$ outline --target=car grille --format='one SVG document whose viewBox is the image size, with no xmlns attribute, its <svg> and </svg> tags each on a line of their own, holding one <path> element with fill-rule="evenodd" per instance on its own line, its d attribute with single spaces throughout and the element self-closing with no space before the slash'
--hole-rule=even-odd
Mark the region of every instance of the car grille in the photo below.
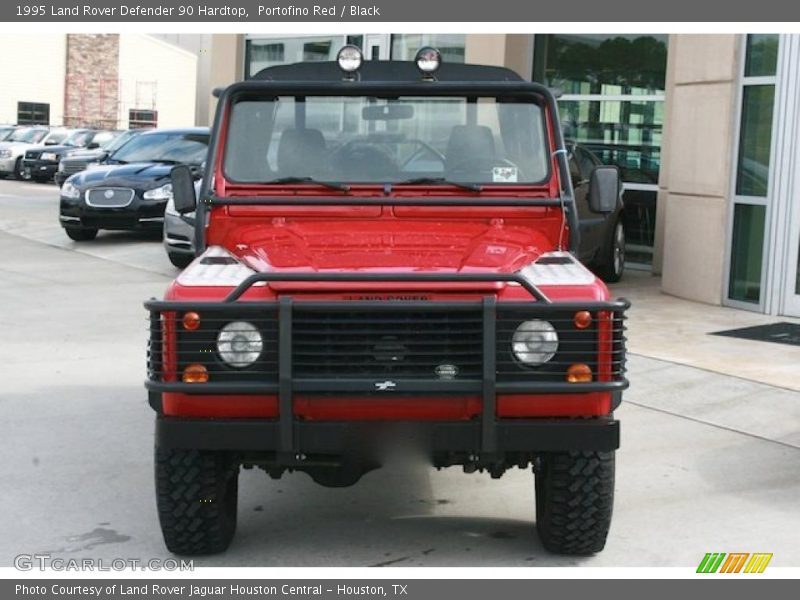
<svg viewBox="0 0 800 600">
<path fill-rule="evenodd" d="M 87 191 L 86 196 L 86 204 L 92 207 L 108 208 L 123 207 L 130 205 L 134 196 L 134 190 L 127 188 L 109 188 L 97 188 Z"/>
<path fill-rule="evenodd" d="M 343 378 L 380 377 L 436 379 L 443 373 L 457 373 L 457 378 L 480 378 L 482 363 L 482 314 L 480 309 L 465 311 L 395 308 L 364 311 L 330 312 L 305 308 L 298 302 L 293 309 L 292 334 L 292 361 L 293 375 L 298 378 Z"/>
<path fill-rule="evenodd" d="M 625 382 L 625 343 L 624 308 L 591 310 L 592 324 L 584 329 L 576 328 L 573 321 L 576 309 L 560 310 L 539 310 L 530 303 L 506 303 L 497 306 L 494 319 L 495 341 L 493 346 L 484 347 L 484 312 L 481 304 L 460 303 L 404 306 L 400 303 L 370 304 L 359 307 L 353 302 L 313 302 L 292 302 L 286 324 L 290 329 L 291 360 L 286 375 L 299 385 L 310 384 L 313 392 L 323 392 L 319 385 L 340 381 L 333 392 L 369 393 L 378 379 L 427 385 L 454 383 L 476 384 L 478 392 L 484 377 L 484 351 L 493 354 L 495 382 L 507 393 L 525 393 L 538 385 L 564 385 L 568 368 L 576 364 L 589 366 L 593 383 Z M 179 324 L 184 312 L 151 313 L 150 359 L 148 365 L 151 380 L 162 381 L 164 374 L 162 361 L 164 324 L 169 322 L 176 335 L 175 364 L 178 373 L 191 364 L 207 365 L 211 383 L 279 384 L 280 317 L 277 304 L 241 303 L 247 306 L 206 312 L 198 306 L 202 324 L 197 331 L 185 331 Z M 547 320 L 555 327 L 559 337 L 558 348 L 551 360 L 540 366 L 526 366 L 516 359 L 511 350 L 512 334 L 522 322 L 533 319 Z M 232 321 L 248 321 L 263 334 L 263 351 L 256 363 L 246 368 L 233 368 L 226 365 L 217 352 L 216 341 L 220 328 Z"/>
<path fill-rule="evenodd" d="M 73 174 L 82 171 L 86 169 L 89 161 L 80 161 L 74 160 L 66 161 L 62 160 L 60 164 L 60 169 L 62 173 L 69 174 Z"/>
</svg>

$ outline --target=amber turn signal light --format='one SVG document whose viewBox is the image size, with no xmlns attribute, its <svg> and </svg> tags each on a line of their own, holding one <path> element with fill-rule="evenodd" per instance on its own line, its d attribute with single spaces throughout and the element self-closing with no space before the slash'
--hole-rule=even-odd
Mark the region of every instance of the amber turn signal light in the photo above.
<svg viewBox="0 0 800 600">
<path fill-rule="evenodd" d="M 200 317 L 198 313 L 194 312 L 188 312 L 184 314 L 182 321 L 183 328 L 187 330 L 193 331 L 198 329 L 200 325 Z"/>
<path fill-rule="evenodd" d="M 588 365 L 581 363 L 572 364 L 567 370 L 566 379 L 568 383 L 587 383 L 592 381 L 592 373 L 591 369 Z"/>
<path fill-rule="evenodd" d="M 184 383 L 204 383 L 208 381 L 209 377 L 208 371 L 203 365 L 197 364 L 188 365 L 183 372 L 182 379 Z"/>
<path fill-rule="evenodd" d="M 579 311 L 575 313 L 573 320 L 574 326 L 578 329 L 585 329 L 589 327 L 592 323 L 592 314 L 588 311 Z"/>
</svg>

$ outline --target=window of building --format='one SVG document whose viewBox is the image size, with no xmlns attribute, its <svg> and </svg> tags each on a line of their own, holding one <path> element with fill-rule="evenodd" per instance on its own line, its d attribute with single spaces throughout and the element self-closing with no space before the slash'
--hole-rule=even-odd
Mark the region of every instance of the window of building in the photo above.
<svg viewBox="0 0 800 600">
<path fill-rule="evenodd" d="M 625 185 L 625 220 L 627 243 L 626 254 L 629 262 L 647 265 L 651 263 L 655 234 L 655 220 L 663 124 L 667 47 L 667 35 L 623 35 L 578 34 L 574 35 L 536 35 L 534 42 L 534 66 L 533 79 L 560 90 L 563 94 L 559 102 L 561 117 L 566 136 L 588 148 L 604 163 L 619 166 Z"/>
<path fill-rule="evenodd" d="M 391 38 L 391 59 L 396 60 L 413 60 L 418 50 L 423 47 L 430 46 L 438 49 L 441 53 L 443 62 L 460 63 L 465 63 L 466 36 L 462 34 L 393 34 Z"/>
<path fill-rule="evenodd" d="M 761 306 L 764 253 L 765 231 L 771 184 L 772 143 L 774 123 L 774 111 L 779 35 L 748 35 L 746 39 L 741 76 L 741 101 L 732 216 L 730 226 L 730 253 L 727 296 L 729 301 Z"/>
<path fill-rule="evenodd" d="M 285 64 L 314 61 L 328 61 L 335 60 L 337 51 L 347 42 L 347 36 L 341 35 L 330 35 L 326 36 L 293 36 L 253 37 L 245 40 L 245 78 L 249 78 L 265 68 Z"/>
<path fill-rule="evenodd" d="M 50 125 L 50 107 L 49 103 L 24 102 L 18 102 L 17 115 L 17 124 L 22 125 Z"/>
<path fill-rule="evenodd" d="M 157 111 L 153 110 L 135 109 L 129 109 L 129 129 L 146 128 L 153 128 L 157 127 L 158 116 L 157 115 Z"/>
</svg>

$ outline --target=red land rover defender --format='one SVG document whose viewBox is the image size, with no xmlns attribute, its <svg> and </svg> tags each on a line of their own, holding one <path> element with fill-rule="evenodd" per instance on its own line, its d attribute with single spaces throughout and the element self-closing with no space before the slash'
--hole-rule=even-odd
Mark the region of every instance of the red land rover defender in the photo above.
<svg viewBox="0 0 800 600">
<path fill-rule="evenodd" d="M 335 62 L 273 67 L 220 92 L 206 169 L 197 200 L 190 169 L 177 166 L 172 173 L 174 204 L 180 213 L 196 212 L 196 260 L 171 284 L 163 301 L 149 300 L 150 330 L 147 389 L 156 417 L 155 475 L 159 521 L 169 550 L 182 555 L 224 552 L 235 533 L 239 468 L 257 466 L 273 477 L 302 470 L 323 486 L 349 486 L 399 448 L 424 454 L 436 468 L 460 465 L 468 473 L 485 470 L 496 479 L 511 467 L 532 468 L 535 475 L 536 525 L 545 548 L 562 554 L 590 554 L 604 548 L 612 513 L 615 450 L 619 445 L 619 423 L 612 417 L 626 385 L 623 322 L 627 301 L 610 299 L 607 287 L 577 260 L 579 221 L 554 94 L 541 84 L 525 82 L 506 68 L 444 64 L 436 50 L 425 47 L 413 62 L 363 62 L 358 48 L 344 47 Z M 620 177 L 615 167 L 597 166 L 591 174 L 589 205 L 599 216 L 619 209 Z"/>
</svg>

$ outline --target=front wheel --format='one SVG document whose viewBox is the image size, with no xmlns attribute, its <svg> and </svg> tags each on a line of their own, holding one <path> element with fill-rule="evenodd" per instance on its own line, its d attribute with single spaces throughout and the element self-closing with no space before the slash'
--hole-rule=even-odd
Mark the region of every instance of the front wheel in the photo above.
<svg viewBox="0 0 800 600">
<path fill-rule="evenodd" d="M 28 180 L 31 178 L 29 172 L 24 167 L 22 158 L 20 156 L 15 163 L 14 174 L 15 178 L 19 180 Z"/>
<path fill-rule="evenodd" d="M 163 536 L 167 547 L 173 553 L 183 555 L 202 555 L 223 552 L 228 548 L 235 532 L 237 515 L 239 464 L 227 453 L 177 449 L 157 448 L 155 454 L 155 479 L 158 514 Z"/>
<path fill-rule="evenodd" d="M 625 249 L 626 239 L 624 223 L 621 218 L 615 223 L 610 242 L 604 251 L 603 261 L 599 269 L 599 273 L 602 279 L 607 282 L 612 283 L 619 282 L 623 275 L 625 266 Z"/>
<path fill-rule="evenodd" d="M 615 464 L 613 452 L 572 451 L 563 453 L 549 453 L 541 456 L 535 477 L 536 497 L 536 525 L 542 543 L 548 551 L 560 554 L 577 555 L 588 555 L 601 551 L 605 545 L 610 525 L 613 505 Z"/>
</svg>

